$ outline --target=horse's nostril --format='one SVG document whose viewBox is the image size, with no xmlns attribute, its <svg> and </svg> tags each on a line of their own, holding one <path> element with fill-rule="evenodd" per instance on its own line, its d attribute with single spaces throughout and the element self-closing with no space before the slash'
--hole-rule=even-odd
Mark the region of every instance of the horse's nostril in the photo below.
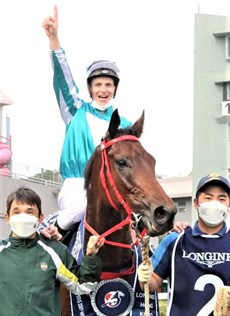
<svg viewBox="0 0 230 316">
<path fill-rule="evenodd" d="M 155 209 L 154 215 L 155 219 L 157 222 L 158 223 L 165 222 L 166 218 L 167 220 L 166 212 L 163 207 L 159 207 Z"/>
</svg>

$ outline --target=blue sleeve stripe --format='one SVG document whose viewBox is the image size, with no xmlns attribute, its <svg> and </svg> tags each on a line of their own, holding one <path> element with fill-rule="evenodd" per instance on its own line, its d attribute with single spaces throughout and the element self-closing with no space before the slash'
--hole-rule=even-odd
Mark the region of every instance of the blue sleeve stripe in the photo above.
<svg viewBox="0 0 230 316">
<path fill-rule="evenodd" d="M 152 263 L 154 268 L 156 268 L 157 267 L 159 263 L 162 259 L 169 247 L 175 240 L 178 236 L 178 234 L 179 233 L 173 232 L 164 237 L 164 238 L 160 243 L 159 245 L 154 252 L 153 256 L 152 257 Z"/>
<path fill-rule="evenodd" d="M 62 117 L 66 124 L 70 121 L 72 117 L 76 112 L 76 108 L 81 106 L 81 101 L 79 104 L 78 94 L 79 90 L 74 81 L 70 70 L 66 60 L 64 51 L 62 49 L 51 52 L 51 58 L 53 66 L 54 72 L 54 76 L 53 83 L 56 97 L 61 113 Z"/>
</svg>

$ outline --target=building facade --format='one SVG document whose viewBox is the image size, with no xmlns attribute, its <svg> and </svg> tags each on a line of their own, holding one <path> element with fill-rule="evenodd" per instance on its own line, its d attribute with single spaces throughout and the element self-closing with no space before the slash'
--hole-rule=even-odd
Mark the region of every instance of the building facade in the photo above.
<svg viewBox="0 0 230 316">
<path fill-rule="evenodd" d="M 230 172 L 230 19 L 226 16 L 220 16 L 201 14 L 195 14 L 194 54 L 194 97 L 193 130 L 193 169 L 192 173 L 193 191 L 193 196 L 196 189 L 196 185 L 201 177 L 212 172 L 221 174 L 229 178 Z"/>
</svg>

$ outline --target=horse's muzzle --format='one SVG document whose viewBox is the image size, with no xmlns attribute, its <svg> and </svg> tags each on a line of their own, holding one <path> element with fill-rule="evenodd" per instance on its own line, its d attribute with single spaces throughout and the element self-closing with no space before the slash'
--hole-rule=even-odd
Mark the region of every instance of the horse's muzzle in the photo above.
<svg viewBox="0 0 230 316">
<path fill-rule="evenodd" d="M 145 215 L 141 218 L 141 220 L 147 231 L 147 234 L 152 237 L 156 236 L 161 235 L 169 231 L 173 228 L 174 218 L 177 211 L 176 206 L 171 208 L 168 208 L 163 206 L 159 206 L 154 210 L 153 214 L 150 219 L 149 217 Z"/>
</svg>

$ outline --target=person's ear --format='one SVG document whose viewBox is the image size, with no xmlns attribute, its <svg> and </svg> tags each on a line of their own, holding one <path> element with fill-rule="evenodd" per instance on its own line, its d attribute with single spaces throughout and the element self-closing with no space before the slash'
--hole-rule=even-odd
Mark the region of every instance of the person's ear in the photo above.
<svg viewBox="0 0 230 316">
<path fill-rule="evenodd" d="M 6 218 L 4 218 L 6 223 L 9 224 L 9 216 L 6 212 L 5 217 Z"/>
<path fill-rule="evenodd" d="M 42 222 L 44 219 L 44 214 L 42 212 L 41 215 L 39 217 L 39 223 L 43 223 Z"/>
<path fill-rule="evenodd" d="M 196 198 L 194 198 L 194 207 L 197 209 L 199 206 L 198 199 Z"/>
</svg>

